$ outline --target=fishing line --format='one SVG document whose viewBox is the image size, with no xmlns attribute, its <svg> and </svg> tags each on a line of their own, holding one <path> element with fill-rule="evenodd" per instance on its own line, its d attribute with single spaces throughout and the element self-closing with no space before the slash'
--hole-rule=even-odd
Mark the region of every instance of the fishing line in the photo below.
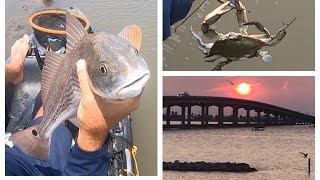
<svg viewBox="0 0 320 180">
<path fill-rule="evenodd" d="M 121 136 L 113 135 L 111 135 L 111 137 L 117 139 L 117 138 L 122 140 L 129 144 L 131 147 L 132 148 L 133 147 L 133 143 L 128 140 L 128 139 Z"/>
<path fill-rule="evenodd" d="M 197 8 L 189 15 L 175 28 L 175 32 L 177 32 L 177 28 L 178 28 L 182 25 L 196 12 L 206 1 L 207 0 L 203 0 Z M 228 1 L 222 0 L 217 0 L 218 2 L 223 3 L 227 2 Z M 246 9 L 248 13 L 250 13 L 252 12 Z"/>
<path fill-rule="evenodd" d="M 175 33 L 177 31 L 177 27 L 178 29 L 183 23 L 184 25 L 184 22 L 188 20 L 202 5 L 207 1 L 205 0 L 203 0 L 197 8 L 188 16 L 175 28 Z"/>
</svg>

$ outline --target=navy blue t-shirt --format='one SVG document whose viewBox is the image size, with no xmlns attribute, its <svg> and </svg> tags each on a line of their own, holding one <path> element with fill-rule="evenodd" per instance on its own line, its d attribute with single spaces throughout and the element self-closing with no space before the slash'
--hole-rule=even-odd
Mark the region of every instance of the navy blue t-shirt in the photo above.
<svg viewBox="0 0 320 180">
<path fill-rule="evenodd" d="M 187 15 L 191 7 L 194 0 L 163 0 L 163 41 L 171 35 L 170 26 L 182 19 Z"/>
<path fill-rule="evenodd" d="M 99 150 L 95 152 L 87 152 L 82 150 L 78 147 L 77 143 L 71 148 L 72 139 L 70 131 L 62 124 L 54 130 L 52 136 L 50 150 L 50 156 L 49 161 L 44 161 L 35 159 L 30 157 L 25 154 L 18 148 L 14 146 L 11 149 L 7 144 L 5 147 L 5 176 L 15 176 L 13 175 L 21 176 L 42 176 L 46 175 L 53 176 L 68 175 L 72 176 L 81 175 L 107 175 L 108 170 L 110 166 L 111 159 L 106 144 Z M 42 120 L 41 116 L 34 121 L 32 125 L 38 124 Z"/>
</svg>

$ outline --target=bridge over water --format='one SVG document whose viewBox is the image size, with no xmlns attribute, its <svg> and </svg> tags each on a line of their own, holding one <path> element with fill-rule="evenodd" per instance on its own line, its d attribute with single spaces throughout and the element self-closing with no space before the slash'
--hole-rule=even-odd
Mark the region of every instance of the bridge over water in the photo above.
<svg viewBox="0 0 320 180">
<path fill-rule="evenodd" d="M 217 126 L 221 127 L 229 125 L 230 126 L 253 126 L 292 125 L 296 125 L 315 124 L 315 117 L 310 115 L 280 107 L 260 102 L 248 100 L 232 98 L 222 97 L 200 96 L 163 96 L 163 108 L 165 109 L 165 113 L 163 116 L 163 128 L 180 127 L 202 127 Z M 201 109 L 201 114 L 195 115 L 191 112 L 193 106 L 199 106 Z M 233 114 L 228 117 L 224 115 L 224 107 L 231 107 Z M 209 107 L 214 106 L 218 109 L 216 115 L 209 115 Z M 177 106 L 181 108 L 181 114 L 176 114 L 170 109 L 174 106 Z M 243 108 L 246 112 L 246 116 L 239 116 L 239 109 Z M 250 111 L 256 111 L 256 116 L 250 116 Z"/>
</svg>

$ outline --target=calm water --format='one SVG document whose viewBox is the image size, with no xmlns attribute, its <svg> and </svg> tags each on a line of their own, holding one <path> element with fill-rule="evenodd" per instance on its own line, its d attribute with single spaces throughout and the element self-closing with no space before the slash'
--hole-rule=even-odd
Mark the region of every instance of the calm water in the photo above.
<svg viewBox="0 0 320 180">
<path fill-rule="evenodd" d="M 259 21 L 273 34 L 282 26 L 282 22 L 288 23 L 295 17 L 298 19 L 288 28 L 286 37 L 276 46 L 261 49 L 266 50 L 274 57 L 272 63 L 264 63 L 260 57 L 242 61 L 234 62 L 223 68 L 222 70 L 314 70 L 315 58 L 315 49 L 314 44 L 315 30 L 314 21 L 315 23 L 314 0 L 303 1 L 299 0 L 242 0 L 246 7 L 252 13 L 248 13 L 249 21 Z M 190 31 L 191 24 L 194 30 L 202 37 L 205 44 L 210 42 L 204 37 L 200 29 L 200 25 L 206 15 L 222 4 L 216 0 L 208 1 L 180 27 L 175 34 L 174 29 L 180 22 L 171 27 L 173 35 L 168 39 L 164 41 L 163 50 L 163 70 L 188 70 L 207 71 L 213 69 L 218 62 L 210 63 L 204 62 L 204 56 L 201 51 L 197 48 L 198 44 L 191 36 Z M 231 31 L 235 32 L 239 32 L 236 18 L 235 11 L 231 11 L 214 24 L 218 31 L 224 34 Z M 193 12 L 202 1 L 195 1 L 189 13 Z M 261 34 L 255 28 L 249 27 L 249 34 Z"/>
<path fill-rule="evenodd" d="M 164 171 L 164 179 L 169 180 L 189 180 L 198 179 L 237 180 L 241 179 L 252 180 L 309 180 L 314 179 L 315 137 L 315 129 L 307 126 L 284 126 L 282 127 L 267 127 L 265 131 L 253 131 L 249 128 L 227 129 L 186 130 L 172 130 L 164 131 L 163 140 L 164 146 L 163 154 L 164 161 L 172 161 L 176 160 L 183 161 L 195 161 L 228 162 L 242 162 L 250 164 L 250 166 L 254 167 L 259 171 L 250 173 L 230 173 L 214 172 L 210 173 L 190 172 L 185 173 L 170 171 Z M 307 160 L 300 156 L 299 151 L 308 153 L 311 158 L 311 176 L 307 177 Z"/>
<path fill-rule="evenodd" d="M 141 0 L 132 1 L 128 0 L 117 1 L 105 0 L 72 0 L 68 1 L 62 0 L 54 0 L 50 6 L 44 4 L 42 0 L 31 0 L 27 1 L 21 0 L 6 0 L 6 21 L 5 25 L 6 29 L 6 58 L 10 53 L 10 48 L 13 43 L 25 33 L 30 34 L 32 30 L 28 23 L 28 18 L 36 11 L 48 8 L 59 8 L 63 9 L 68 6 L 74 6 L 79 8 L 93 23 L 98 30 L 117 34 L 126 26 L 130 24 L 136 24 L 141 27 L 143 34 L 141 53 L 149 66 L 151 73 L 151 78 L 146 87 L 142 96 L 140 106 L 132 115 L 134 120 L 133 125 L 133 134 L 134 142 L 138 148 L 138 152 L 137 156 L 139 164 L 139 168 L 141 175 L 156 175 L 157 169 L 157 144 L 156 101 L 156 89 L 157 83 L 156 68 L 157 60 L 156 62 L 157 45 L 156 47 L 157 19 L 156 0 L 145 1 Z"/>
</svg>

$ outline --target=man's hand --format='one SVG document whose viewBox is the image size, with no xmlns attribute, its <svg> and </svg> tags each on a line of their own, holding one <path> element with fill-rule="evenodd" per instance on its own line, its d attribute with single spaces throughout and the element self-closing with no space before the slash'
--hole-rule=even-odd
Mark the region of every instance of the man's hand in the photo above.
<svg viewBox="0 0 320 180">
<path fill-rule="evenodd" d="M 23 73 L 25 57 L 29 49 L 29 39 L 28 35 L 25 34 L 23 37 L 16 41 L 12 47 L 11 48 L 11 62 L 5 66 L 5 84 L 12 83 L 17 85 L 18 84 L 23 80 Z"/>
<path fill-rule="evenodd" d="M 82 95 L 80 104 L 78 108 L 77 115 L 80 125 L 79 133 L 78 138 L 78 145 L 82 150 L 89 151 L 95 151 L 100 149 L 103 145 L 110 130 L 119 122 L 130 113 L 138 107 L 139 103 L 140 95 L 136 97 L 130 98 L 123 100 L 105 100 L 94 94 L 90 87 L 91 82 L 86 68 L 86 61 L 82 59 L 77 62 L 77 69 L 78 77 Z"/>
</svg>

